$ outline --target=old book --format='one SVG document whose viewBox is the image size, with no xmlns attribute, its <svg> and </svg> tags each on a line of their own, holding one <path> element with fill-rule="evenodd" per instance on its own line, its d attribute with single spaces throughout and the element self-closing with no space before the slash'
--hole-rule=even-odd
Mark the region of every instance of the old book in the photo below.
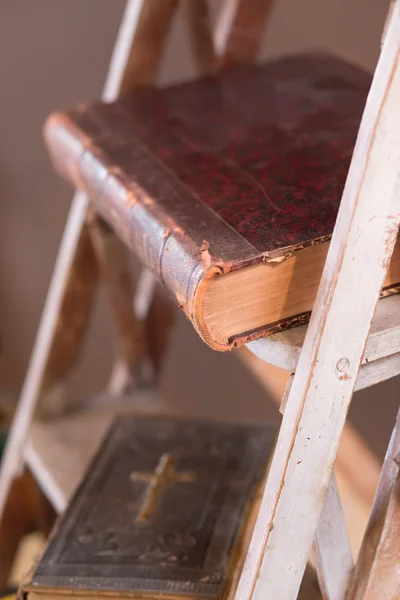
<svg viewBox="0 0 400 600">
<path fill-rule="evenodd" d="M 242 564 L 258 498 L 274 436 L 273 428 L 265 425 L 202 422 L 165 418 L 120 417 L 116 420 L 55 532 L 30 582 L 22 589 L 27 600 L 57 600 L 72 595 L 80 600 L 102 596 L 112 599 L 129 597 L 154 598 L 217 599 L 231 597 Z"/>
<path fill-rule="evenodd" d="M 74 110 L 52 114 L 46 125 L 46 139 L 55 165 L 61 174 L 90 195 L 97 209 L 175 297 L 203 339 L 216 349 L 224 350 L 254 338 L 302 322 L 308 318 L 314 302 L 371 79 L 364 71 L 325 54 L 281 59 L 267 65 L 240 67 L 209 78 L 160 90 L 143 90 L 121 101 L 109 104 L 81 104 Z M 400 251 L 397 245 L 385 286 L 388 294 L 400 283 Z"/>
</svg>

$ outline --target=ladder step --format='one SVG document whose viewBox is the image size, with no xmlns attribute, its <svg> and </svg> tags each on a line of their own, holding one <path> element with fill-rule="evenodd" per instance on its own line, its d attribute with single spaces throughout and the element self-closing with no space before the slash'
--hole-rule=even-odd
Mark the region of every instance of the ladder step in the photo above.
<svg viewBox="0 0 400 600">
<path fill-rule="evenodd" d="M 135 396 L 118 399 L 104 396 L 99 397 L 97 406 L 95 399 L 91 401 L 92 408 L 75 412 L 56 421 L 34 421 L 31 426 L 29 438 L 25 450 L 25 460 L 37 481 L 57 512 L 64 511 L 73 493 L 83 476 L 105 433 L 117 415 L 130 413 L 139 414 L 154 414 L 166 409 L 154 392 L 135 392 Z"/>
<path fill-rule="evenodd" d="M 398 351 L 400 344 L 400 295 L 394 295 L 380 300 L 372 323 L 364 354 L 361 368 L 355 389 L 360 390 L 400 374 L 400 355 Z M 307 324 L 275 334 L 267 338 L 260 339 L 247 344 L 247 348 L 263 361 L 291 372 L 295 371 L 307 330 Z"/>
<path fill-rule="evenodd" d="M 104 406 L 74 413 L 56 421 L 36 422 L 32 424 L 25 456 L 28 466 L 57 511 L 61 513 L 65 511 L 77 487 L 82 480 L 89 465 L 109 427 L 117 415 L 142 414 L 159 414 L 161 409 L 166 412 L 165 404 L 152 392 L 141 393 L 139 398 L 137 391 L 134 398 L 126 398 L 116 401 L 104 402 L 104 396 L 100 399 Z M 316 575 L 312 569 L 308 567 L 299 594 L 299 600 L 322 600 Z M 247 536 L 250 536 L 258 505 L 256 501 Z M 259 488 L 261 495 L 263 482 Z"/>
</svg>

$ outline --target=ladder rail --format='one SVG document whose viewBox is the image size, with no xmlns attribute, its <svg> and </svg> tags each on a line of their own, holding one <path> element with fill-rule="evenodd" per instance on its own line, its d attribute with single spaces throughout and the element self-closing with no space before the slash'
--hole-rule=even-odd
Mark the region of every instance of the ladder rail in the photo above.
<svg viewBox="0 0 400 600">
<path fill-rule="evenodd" d="M 60 247 L 30 362 L 0 471 L 0 519 L 3 512 L 12 482 L 21 472 L 24 463 L 23 449 L 27 439 L 30 424 L 42 398 L 43 383 L 48 381 L 50 390 L 44 406 L 51 409 L 62 396 L 65 378 L 76 360 L 88 319 L 97 282 L 97 265 L 94 252 L 87 237 L 94 234 L 88 230 L 89 199 L 80 192 L 75 192 L 72 204 Z M 176 9 L 178 0 L 167 0 L 162 3 L 162 10 L 147 0 L 128 0 L 111 60 L 102 96 L 106 102 L 131 92 L 135 87 L 153 83 L 170 23 Z M 143 341 L 141 326 L 130 311 L 131 306 L 133 311 L 133 299 L 124 296 L 124 304 L 121 308 L 121 295 L 114 304 L 115 315 L 120 332 L 126 326 L 128 314 L 133 335 Z M 75 288 L 75 304 L 84 290 L 83 308 L 77 316 L 78 332 L 71 336 L 71 303 L 67 301 L 69 291 Z M 100 256 L 100 265 L 109 287 L 115 281 L 106 275 L 112 272 L 114 261 L 108 252 Z M 85 263 L 90 264 L 91 278 L 86 275 L 77 281 L 76 272 L 82 258 L 82 238 L 85 245 Z M 124 373 L 131 370 L 122 368 L 123 374 L 120 378 L 121 364 L 118 360 L 112 384 L 114 391 L 124 387 Z M 58 380 L 54 383 L 52 356 L 64 356 L 63 370 L 58 372 Z M 123 258 L 122 242 L 115 238 L 112 242 L 114 246 L 114 253 Z M 137 347 L 128 344 L 128 360 L 141 352 Z M 148 293 L 146 311 L 149 315 L 154 293 Z M 124 262 L 122 268 L 126 274 L 129 269 Z M 97 227 L 94 236 L 102 236 Z M 68 340 L 68 349 L 64 340 Z"/>
<path fill-rule="evenodd" d="M 27 438 L 30 424 L 34 415 L 41 394 L 43 382 L 52 379 L 50 356 L 64 353 L 64 340 L 63 331 L 70 329 L 71 311 L 65 310 L 68 291 L 76 284 L 81 294 L 87 283 L 92 285 L 90 291 L 92 295 L 98 279 L 76 282 L 73 279 L 80 256 L 79 244 L 83 238 L 87 244 L 87 217 L 89 205 L 88 198 L 80 192 L 75 192 L 59 251 L 30 362 L 0 471 L 0 519 L 3 512 L 12 481 L 21 471 L 23 463 L 23 448 Z M 118 96 L 120 90 L 125 92 L 128 87 L 128 79 L 134 72 L 132 65 L 135 41 L 145 0 L 128 0 L 115 47 L 104 89 L 103 98 L 109 100 Z M 82 335 L 73 338 L 69 353 L 70 361 L 64 363 L 65 371 L 70 369 L 76 358 L 82 339 Z M 155 70 L 154 62 L 158 63 L 159 57 L 153 52 L 151 61 L 146 61 L 147 69 L 153 74 Z M 88 313 L 78 315 L 84 331 L 91 303 L 84 303 Z M 96 265 L 91 253 L 91 269 L 96 273 Z M 140 75 L 143 81 L 147 73 L 141 68 Z M 131 304 L 133 299 L 127 299 Z"/>
<path fill-rule="evenodd" d="M 258 519 L 237 594 L 239 600 L 259 600 L 269 596 L 286 600 L 296 597 L 321 512 L 337 449 L 355 384 L 371 323 L 393 250 L 400 219 L 400 197 L 398 184 L 400 169 L 400 148 L 398 142 L 400 119 L 397 108 L 400 102 L 400 6 L 397 2 L 394 9 L 364 113 L 337 221 L 313 312 L 289 396 Z M 288 541 L 287 531 L 295 531 L 296 539 Z M 284 574 L 278 565 L 286 564 Z"/>
<path fill-rule="evenodd" d="M 388 73 L 400 25 L 398 4 L 393 10 L 380 62 L 380 72 L 375 76 L 333 239 L 312 320 L 300 356 L 294 383 L 288 397 L 277 452 L 273 462 L 245 569 L 235 598 L 257 599 L 279 592 L 281 600 L 293 598 L 297 591 L 313 536 L 319 578 L 325 597 L 334 600 L 343 600 L 353 566 L 336 481 L 331 475 L 333 463 L 362 355 L 362 350 L 379 292 L 379 277 L 386 272 L 400 217 L 396 197 L 385 203 L 379 215 L 370 216 L 382 221 L 372 228 L 386 239 L 387 249 L 374 240 L 380 262 L 372 256 L 374 270 L 371 286 L 360 278 L 367 295 L 360 318 L 356 320 L 361 333 L 349 344 L 351 352 L 342 355 L 328 373 L 331 389 L 325 389 L 323 377 L 328 372 L 318 362 L 329 359 L 327 338 L 333 334 L 336 350 L 344 347 L 344 323 L 334 331 L 339 296 L 349 278 L 349 255 L 361 266 L 362 251 L 351 244 L 344 249 L 344 239 L 353 237 L 356 220 L 372 209 L 364 183 L 371 168 L 367 169 L 369 157 L 362 153 L 367 146 L 376 163 L 376 136 L 384 149 L 386 141 L 382 133 L 382 113 L 389 121 L 387 104 L 395 95 L 393 79 L 400 77 L 394 68 L 392 81 Z M 23 450 L 38 402 L 46 408 L 60 408 L 65 378 L 76 360 L 85 330 L 98 281 L 97 264 L 106 285 L 117 328 L 120 355 L 117 361 L 112 386 L 114 392 L 121 391 L 131 379 L 141 377 L 138 368 L 149 354 L 146 337 L 146 324 L 155 317 L 150 310 L 156 298 L 153 276 L 144 269 L 140 280 L 145 282 L 141 310 L 145 320 L 134 311 L 133 290 L 125 247 L 109 228 L 104 228 L 100 218 L 90 213 L 88 198 L 77 191 L 74 198 L 53 276 L 34 349 L 0 475 L 0 518 L 13 482 L 21 471 L 24 461 Z M 192 50 L 199 73 L 206 74 L 224 66 L 254 60 L 261 44 L 264 28 L 273 7 L 273 0 L 224 0 L 213 31 L 205 0 L 180 0 L 191 34 Z M 154 84 L 162 49 L 179 0 L 163 0 L 155 18 L 154 4 L 146 0 L 128 0 L 125 13 L 103 92 L 103 99 L 109 101 L 129 93 L 138 86 Z M 306 439 L 301 427 L 308 428 L 314 417 L 325 425 L 322 448 L 318 461 L 309 448 L 303 453 L 307 458 L 294 462 Z M 300 533 L 300 541 L 291 547 L 284 540 L 282 518 L 287 514 L 294 525 L 303 522 L 306 500 L 311 508 L 311 519 Z M 290 494 L 305 490 L 304 496 L 290 515 Z M 291 567 L 282 580 L 282 572 L 277 568 L 279 557 L 289 562 Z M 74 289 L 79 300 L 79 310 L 71 311 L 69 299 Z M 318 404 L 313 385 L 322 386 L 322 407 Z M 334 416 L 331 423 L 326 421 L 325 410 L 329 405 Z M 367 130 L 367 117 L 375 119 L 375 131 Z M 301 484 L 298 472 L 307 470 L 305 484 Z M 169 315 L 172 309 L 167 301 L 159 300 Z M 124 277 L 124 285 L 116 289 L 118 274 Z M 387 84 L 384 96 L 378 94 L 383 83 Z M 168 329 L 171 320 L 166 318 L 162 327 Z M 329 570 L 331 555 L 336 568 Z M 381 223 L 392 223 L 387 230 Z M 371 378 L 366 377 L 366 385 L 371 385 Z M 332 530 L 332 518 L 338 526 Z M 161 357 L 164 345 L 158 352 Z"/>
<path fill-rule="evenodd" d="M 388 448 L 363 542 L 356 564 L 347 600 L 360 600 L 377 597 L 385 600 L 394 598 L 399 595 L 400 585 L 400 568 L 399 561 L 400 507 L 399 503 L 400 491 L 399 465 L 394 462 L 400 451 L 400 411 L 399 411 Z"/>
</svg>

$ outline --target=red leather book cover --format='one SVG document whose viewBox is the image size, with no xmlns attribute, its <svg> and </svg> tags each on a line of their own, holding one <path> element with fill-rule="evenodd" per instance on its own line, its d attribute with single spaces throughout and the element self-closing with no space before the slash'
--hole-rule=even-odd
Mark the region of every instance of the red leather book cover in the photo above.
<svg viewBox="0 0 400 600">
<path fill-rule="evenodd" d="M 52 114 L 46 124 L 46 138 L 54 164 L 62 175 L 89 194 L 96 208 L 147 266 L 157 273 L 162 283 L 175 297 L 200 334 L 212 347 L 223 350 L 288 324 L 267 324 L 256 331 L 243 332 L 222 344 L 212 339 L 203 318 L 202 305 L 205 289 L 213 276 L 262 261 L 275 260 L 303 247 L 330 239 L 371 80 L 365 72 L 341 60 L 325 55 L 308 55 L 277 60 L 269 64 L 234 68 L 218 75 L 160 90 L 142 90 L 123 100 L 109 104 L 100 103 L 82 104 L 72 110 Z"/>
</svg>

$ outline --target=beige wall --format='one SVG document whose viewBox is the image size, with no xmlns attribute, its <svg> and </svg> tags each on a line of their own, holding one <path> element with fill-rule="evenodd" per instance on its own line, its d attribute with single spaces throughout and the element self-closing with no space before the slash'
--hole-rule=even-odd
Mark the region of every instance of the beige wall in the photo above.
<svg viewBox="0 0 400 600">
<path fill-rule="evenodd" d="M 0 43 L 0 211 L 0 331 L 2 343 L 0 362 L 0 380 L 2 389 L 19 390 L 24 374 L 71 197 L 71 190 L 52 173 L 41 140 L 41 127 L 46 115 L 54 108 L 70 105 L 79 100 L 98 96 L 124 4 L 123 0 L 1 0 Z M 378 52 L 380 35 L 388 2 L 383 0 L 279 0 L 263 46 L 263 57 L 301 49 L 327 48 L 369 68 L 373 68 Z M 163 388 L 182 407 L 190 398 L 196 412 L 212 415 L 216 399 L 231 415 L 276 416 L 258 386 L 232 356 L 214 354 L 199 341 L 182 315 L 178 315 L 179 326 L 173 337 Z M 373 391 L 356 395 L 352 412 L 358 425 L 368 433 L 372 444 L 382 450 L 382 432 L 386 434 L 395 409 L 395 382 L 390 382 Z M 110 326 L 103 302 L 97 308 L 86 355 L 90 355 L 75 384 L 75 394 L 97 387 L 104 381 L 110 358 Z M 193 66 L 184 46 L 185 30 L 179 20 L 173 30 L 161 75 L 162 82 L 190 75 Z M 366 416 L 366 404 L 371 418 Z"/>
</svg>

